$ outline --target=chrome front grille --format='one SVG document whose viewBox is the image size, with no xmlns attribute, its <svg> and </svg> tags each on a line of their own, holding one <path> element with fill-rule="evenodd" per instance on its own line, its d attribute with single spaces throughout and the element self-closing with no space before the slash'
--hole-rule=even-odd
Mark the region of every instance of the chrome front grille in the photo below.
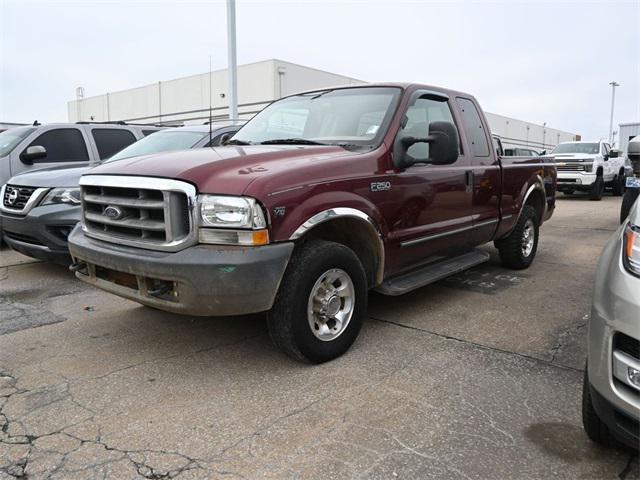
<svg viewBox="0 0 640 480">
<path fill-rule="evenodd" d="M 27 203 L 36 190 L 36 187 L 28 187 L 12 185 L 6 185 L 3 197 L 3 205 L 8 208 L 19 210 L 23 210 Z"/>
<path fill-rule="evenodd" d="M 194 227 L 193 208 L 195 204 L 195 188 L 191 185 L 180 181 L 141 177 L 95 176 L 83 176 L 80 182 L 83 207 L 83 229 L 88 236 L 115 243 L 126 245 L 159 250 L 176 251 L 193 243 L 196 232 Z"/>
<path fill-rule="evenodd" d="M 557 171 L 569 171 L 573 172 L 578 171 L 582 171 L 587 172 L 591 171 L 591 165 L 582 163 L 568 163 L 564 164 L 556 164 Z"/>
</svg>

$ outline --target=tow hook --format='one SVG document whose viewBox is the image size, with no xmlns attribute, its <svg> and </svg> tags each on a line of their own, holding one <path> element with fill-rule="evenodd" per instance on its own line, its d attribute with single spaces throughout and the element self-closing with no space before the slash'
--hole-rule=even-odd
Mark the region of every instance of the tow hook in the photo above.
<svg viewBox="0 0 640 480">
<path fill-rule="evenodd" d="M 75 262 L 69 266 L 69 270 L 73 272 L 76 272 L 87 269 L 87 263 L 83 261 L 77 261 Z"/>
<path fill-rule="evenodd" d="M 158 297 L 170 292 L 171 291 L 173 287 L 172 282 L 163 282 L 153 288 L 147 290 L 148 295 L 155 297 Z"/>
</svg>

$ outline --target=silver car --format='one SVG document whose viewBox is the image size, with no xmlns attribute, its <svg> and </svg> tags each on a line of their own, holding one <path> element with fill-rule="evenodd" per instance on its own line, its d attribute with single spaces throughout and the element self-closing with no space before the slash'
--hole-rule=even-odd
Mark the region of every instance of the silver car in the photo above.
<svg viewBox="0 0 640 480">
<path fill-rule="evenodd" d="M 583 424 L 587 434 L 593 441 L 608 446 L 614 446 L 621 443 L 637 450 L 640 444 L 640 230 L 640 202 L 636 201 L 628 218 L 606 245 L 597 268 L 592 308 L 588 334 L 588 356 L 583 389 Z"/>
</svg>

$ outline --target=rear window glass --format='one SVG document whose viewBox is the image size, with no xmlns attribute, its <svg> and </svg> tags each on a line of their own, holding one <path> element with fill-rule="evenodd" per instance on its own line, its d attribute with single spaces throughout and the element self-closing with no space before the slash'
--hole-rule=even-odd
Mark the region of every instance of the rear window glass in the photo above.
<svg viewBox="0 0 640 480">
<path fill-rule="evenodd" d="M 482 123 L 480 115 L 473 102 L 469 99 L 458 97 L 457 101 L 461 111 L 463 121 L 467 136 L 471 144 L 471 151 L 474 156 L 479 157 L 485 157 L 489 156 L 489 145 L 486 136 L 484 127 Z"/>
<path fill-rule="evenodd" d="M 92 134 L 97 147 L 100 159 L 108 158 L 136 141 L 135 136 L 130 131 L 122 129 L 93 129 Z"/>
</svg>

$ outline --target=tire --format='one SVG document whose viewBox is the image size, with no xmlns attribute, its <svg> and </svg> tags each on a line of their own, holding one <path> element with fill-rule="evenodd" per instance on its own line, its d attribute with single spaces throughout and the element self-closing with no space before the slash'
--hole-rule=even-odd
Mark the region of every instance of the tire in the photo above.
<svg viewBox="0 0 640 480">
<path fill-rule="evenodd" d="M 629 214 L 634 203 L 638 197 L 640 190 L 635 188 L 626 190 L 622 199 L 620 214 L 620 221 L 621 225 L 629 215 Z"/>
<path fill-rule="evenodd" d="M 590 200 L 597 201 L 601 201 L 604 191 L 604 181 L 602 176 L 597 176 L 596 181 L 592 185 L 589 191 L 589 196 Z"/>
<path fill-rule="evenodd" d="M 612 184 L 612 194 L 615 196 L 621 196 L 624 194 L 625 188 L 625 178 L 624 174 L 621 174 L 617 175 Z"/>
<path fill-rule="evenodd" d="M 605 447 L 617 447 L 618 443 L 604 422 L 600 418 L 594 408 L 591 397 L 587 368 L 585 368 L 583 380 L 582 405 L 582 420 L 584 429 L 588 437 L 594 442 Z"/>
<path fill-rule="evenodd" d="M 366 276 L 363 266 L 353 251 L 338 243 L 316 240 L 311 240 L 296 247 L 289 263 L 272 308 L 267 317 L 268 328 L 273 343 L 281 350 L 296 359 L 312 363 L 321 363 L 337 358 L 348 350 L 356 338 L 366 315 L 368 290 Z M 342 312 L 345 319 L 343 327 L 314 310 L 322 308 L 337 310 L 335 316 Z M 331 287 L 343 287 L 343 296 L 326 293 Z M 312 298 L 324 297 L 324 301 L 316 300 L 315 307 Z"/>
<path fill-rule="evenodd" d="M 515 226 L 508 236 L 495 242 L 496 247 L 498 248 L 501 262 L 504 267 L 518 270 L 528 268 L 534 260 L 537 250 L 539 234 L 538 216 L 535 208 L 529 205 L 525 205 Z"/>
</svg>

